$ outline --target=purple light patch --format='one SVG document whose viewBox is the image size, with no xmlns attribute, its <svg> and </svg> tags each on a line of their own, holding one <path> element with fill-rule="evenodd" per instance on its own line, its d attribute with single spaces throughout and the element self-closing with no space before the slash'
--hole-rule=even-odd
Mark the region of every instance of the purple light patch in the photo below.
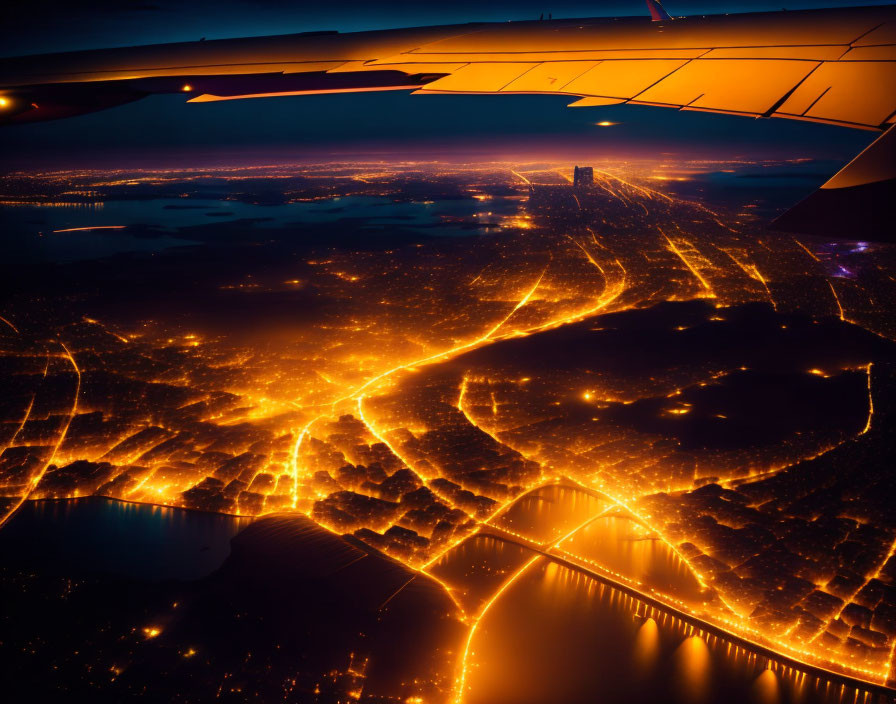
<svg viewBox="0 0 896 704">
<path fill-rule="evenodd" d="M 847 277 L 851 278 L 855 275 L 843 266 L 838 264 L 837 271 L 833 276 L 840 277 Z"/>
</svg>

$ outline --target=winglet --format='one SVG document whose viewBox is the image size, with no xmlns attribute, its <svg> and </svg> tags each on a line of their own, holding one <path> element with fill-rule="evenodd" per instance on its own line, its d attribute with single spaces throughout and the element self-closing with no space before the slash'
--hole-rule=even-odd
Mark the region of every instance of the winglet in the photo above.
<svg viewBox="0 0 896 704">
<path fill-rule="evenodd" d="M 668 13 L 665 10 L 659 0 L 647 0 L 647 5 L 651 15 L 652 21 L 657 22 L 672 19 Z"/>
</svg>

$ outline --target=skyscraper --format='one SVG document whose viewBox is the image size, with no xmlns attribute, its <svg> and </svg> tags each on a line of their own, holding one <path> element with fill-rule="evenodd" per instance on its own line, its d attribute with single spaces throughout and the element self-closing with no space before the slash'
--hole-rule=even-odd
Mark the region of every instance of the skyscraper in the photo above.
<svg viewBox="0 0 896 704">
<path fill-rule="evenodd" d="M 584 167 L 574 166 L 574 175 L 573 184 L 575 188 L 590 186 L 594 184 L 593 167 Z"/>
</svg>

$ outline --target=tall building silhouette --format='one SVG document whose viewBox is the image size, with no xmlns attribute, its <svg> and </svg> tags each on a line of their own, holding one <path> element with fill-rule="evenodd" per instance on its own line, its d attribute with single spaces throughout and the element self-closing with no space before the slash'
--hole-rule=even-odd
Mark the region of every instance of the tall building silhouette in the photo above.
<svg viewBox="0 0 896 704">
<path fill-rule="evenodd" d="M 584 167 L 574 166 L 574 173 L 573 184 L 576 188 L 594 185 L 593 167 Z"/>
</svg>

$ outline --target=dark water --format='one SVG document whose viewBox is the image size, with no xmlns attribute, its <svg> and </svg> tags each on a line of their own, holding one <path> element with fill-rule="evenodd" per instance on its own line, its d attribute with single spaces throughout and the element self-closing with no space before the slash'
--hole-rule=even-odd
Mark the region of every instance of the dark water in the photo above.
<svg viewBox="0 0 896 704">
<path fill-rule="evenodd" d="M 334 223 L 346 218 L 373 226 L 397 226 L 431 236 L 466 236 L 480 233 L 499 222 L 502 216 L 517 212 L 518 201 L 497 198 L 487 201 L 468 199 L 450 199 L 434 201 L 399 201 L 379 196 L 344 196 L 320 200 L 270 204 L 256 204 L 237 201 L 196 198 L 162 198 L 108 201 L 94 204 L 25 205 L 1 207 L 0 214 L 5 249 L 12 251 L 20 249 L 38 254 L 48 261 L 79 261 L 131 251 L 159 251 L 169 247 L 193 244 L 187 228 L 245 221 L 250 228 L 283 228 L 295 223 L 311 224 Z M 121 230 L 106 229 L 60 232 L 74 228 L 96 228 L 125 225 Z"/>
<path fill-rule="evenodd" d="M 218 568 L 230 552 L 230 539 L 250 523 L 252 519 L 142 504 L 127 503 L 99 497 L 88 497 L 70 500 L 25 502 L 18 511 L 0 530 L 0 563 L 7 567 L 23 567 L 45 573 L 65 575 L 106 574 L 148 580 L 177 579 L 189 580 L 203 577 Z"/>
<path fill-rule="evenodd" d="M 681 182 L 668 182 L 665 186 L 669 192 L 684 198 L 698 200 L 712 204 L 738 208 L 748 205 L 755 209 L 754 214 L 764 219 L 771 219 L 812 193 L 842 167 L 842 163 L 831 161 L 811 161 L 803 163 L 741 165 L 724 171 L 713 171 L 694 175 L 691 179 Z"/>
<path fill-rule="evenodd" d="M 574 488 L 555 486 L 534 491 L 492 522 L 504 532 L 473 536 L 451 550 L 429 569 L 451 589 L 468 614 L 481 614 L 469 643 L 465 662 L 464 704 L 585 704 L 593 702 L 612 704 L 650 704 L 663 702 L 687 704 L 848 704 L 891 701 L 876 690 L 845 686 L 838 680 L 791 668 L 754 649 L 737 644 L 716 633 L 700 630 L 667 610 L 662 610 L 586 574 L 591 569 L 667 602 L 680 602 L 690 612 L 703 613 L 714 599 L 670 545 L 661 540 L 625 511 Z M 535 553 L 525 545 L 539 544 L 583 569 L 573 569 Z"/>
<path fill-rule="evenodd" d="M 620 507 L 604 508 L 606 502 L 573 488 L 556 486 L 533 491 L 492 523 L 506 531 L 501 536 L 473 536 L 445 554 L 431 569 L 453 592 L 470 614 L 482 614 L 471 637 L 465 664 L 464 704 L 654 704 L 844 704 L 891 701 L 880 694 L 791 668 L 717 634 L 708 632 L 586 574 L 591 569 L 668 603 L 680 602 L 692 613 L 702 613 L 714 599 L 670 545 L 660 539 Z M 525 547 L 537 543 L 584 569 L 571 569 Z M 565 522 L 561 535 L 551 529 Z"/>
<path fill-rule="evenodd" d="M 797 672 L 687 624 L 580 573 L 540 558 L 502 594 L 485 614 L 473 636 L 468 660 L 465 704 L 580 704 L 595 702 L 610 704 L 649 704 L 665 702 L 687 704 L 851 704 L 858 702 L 884 702 L 890 699 Z"/>
<path fill-rule="evenodd" d="M 795 671 L 693 627 L 618 590 L 543 558 L 537 558 L 486 610 L 473 635 L 467 660 L 464 704 L 589 704 L 593 703 L 772 704 L 851 704 L 890 701 L 882 697 Z M 248 525 L 250 519 L 90 497 L 72 500 L 26 502 L 0 532 L 0 564 L 60 574 L 109 574 L 141 579 L 198 579 L 216 570 L 230 553 L 230 539 Z M 559 542 L 560 549 L 596 558 L 644 583 L 664 587 L 684 598 L 693 588 L 692 577 L 684 573 L 678 559 L 662 543 L 643 539 L 640 527 L 624 516 L 605 516 Z M 499 583 L 532 558 L 530 552 L 513 544 L 482 537 L 461 545 L 454 556 L 455 570 L 464 555 L 475 565 L 496 567 Z M 546 494 L 564 504 L 592 504 L 592 499 L 563 488 Z M 545 501 L 539 513 L 553 513 L 558 508 Z M 495 550 L 507 554 L 504 561 L 491 559 Z"/>
</svg>

